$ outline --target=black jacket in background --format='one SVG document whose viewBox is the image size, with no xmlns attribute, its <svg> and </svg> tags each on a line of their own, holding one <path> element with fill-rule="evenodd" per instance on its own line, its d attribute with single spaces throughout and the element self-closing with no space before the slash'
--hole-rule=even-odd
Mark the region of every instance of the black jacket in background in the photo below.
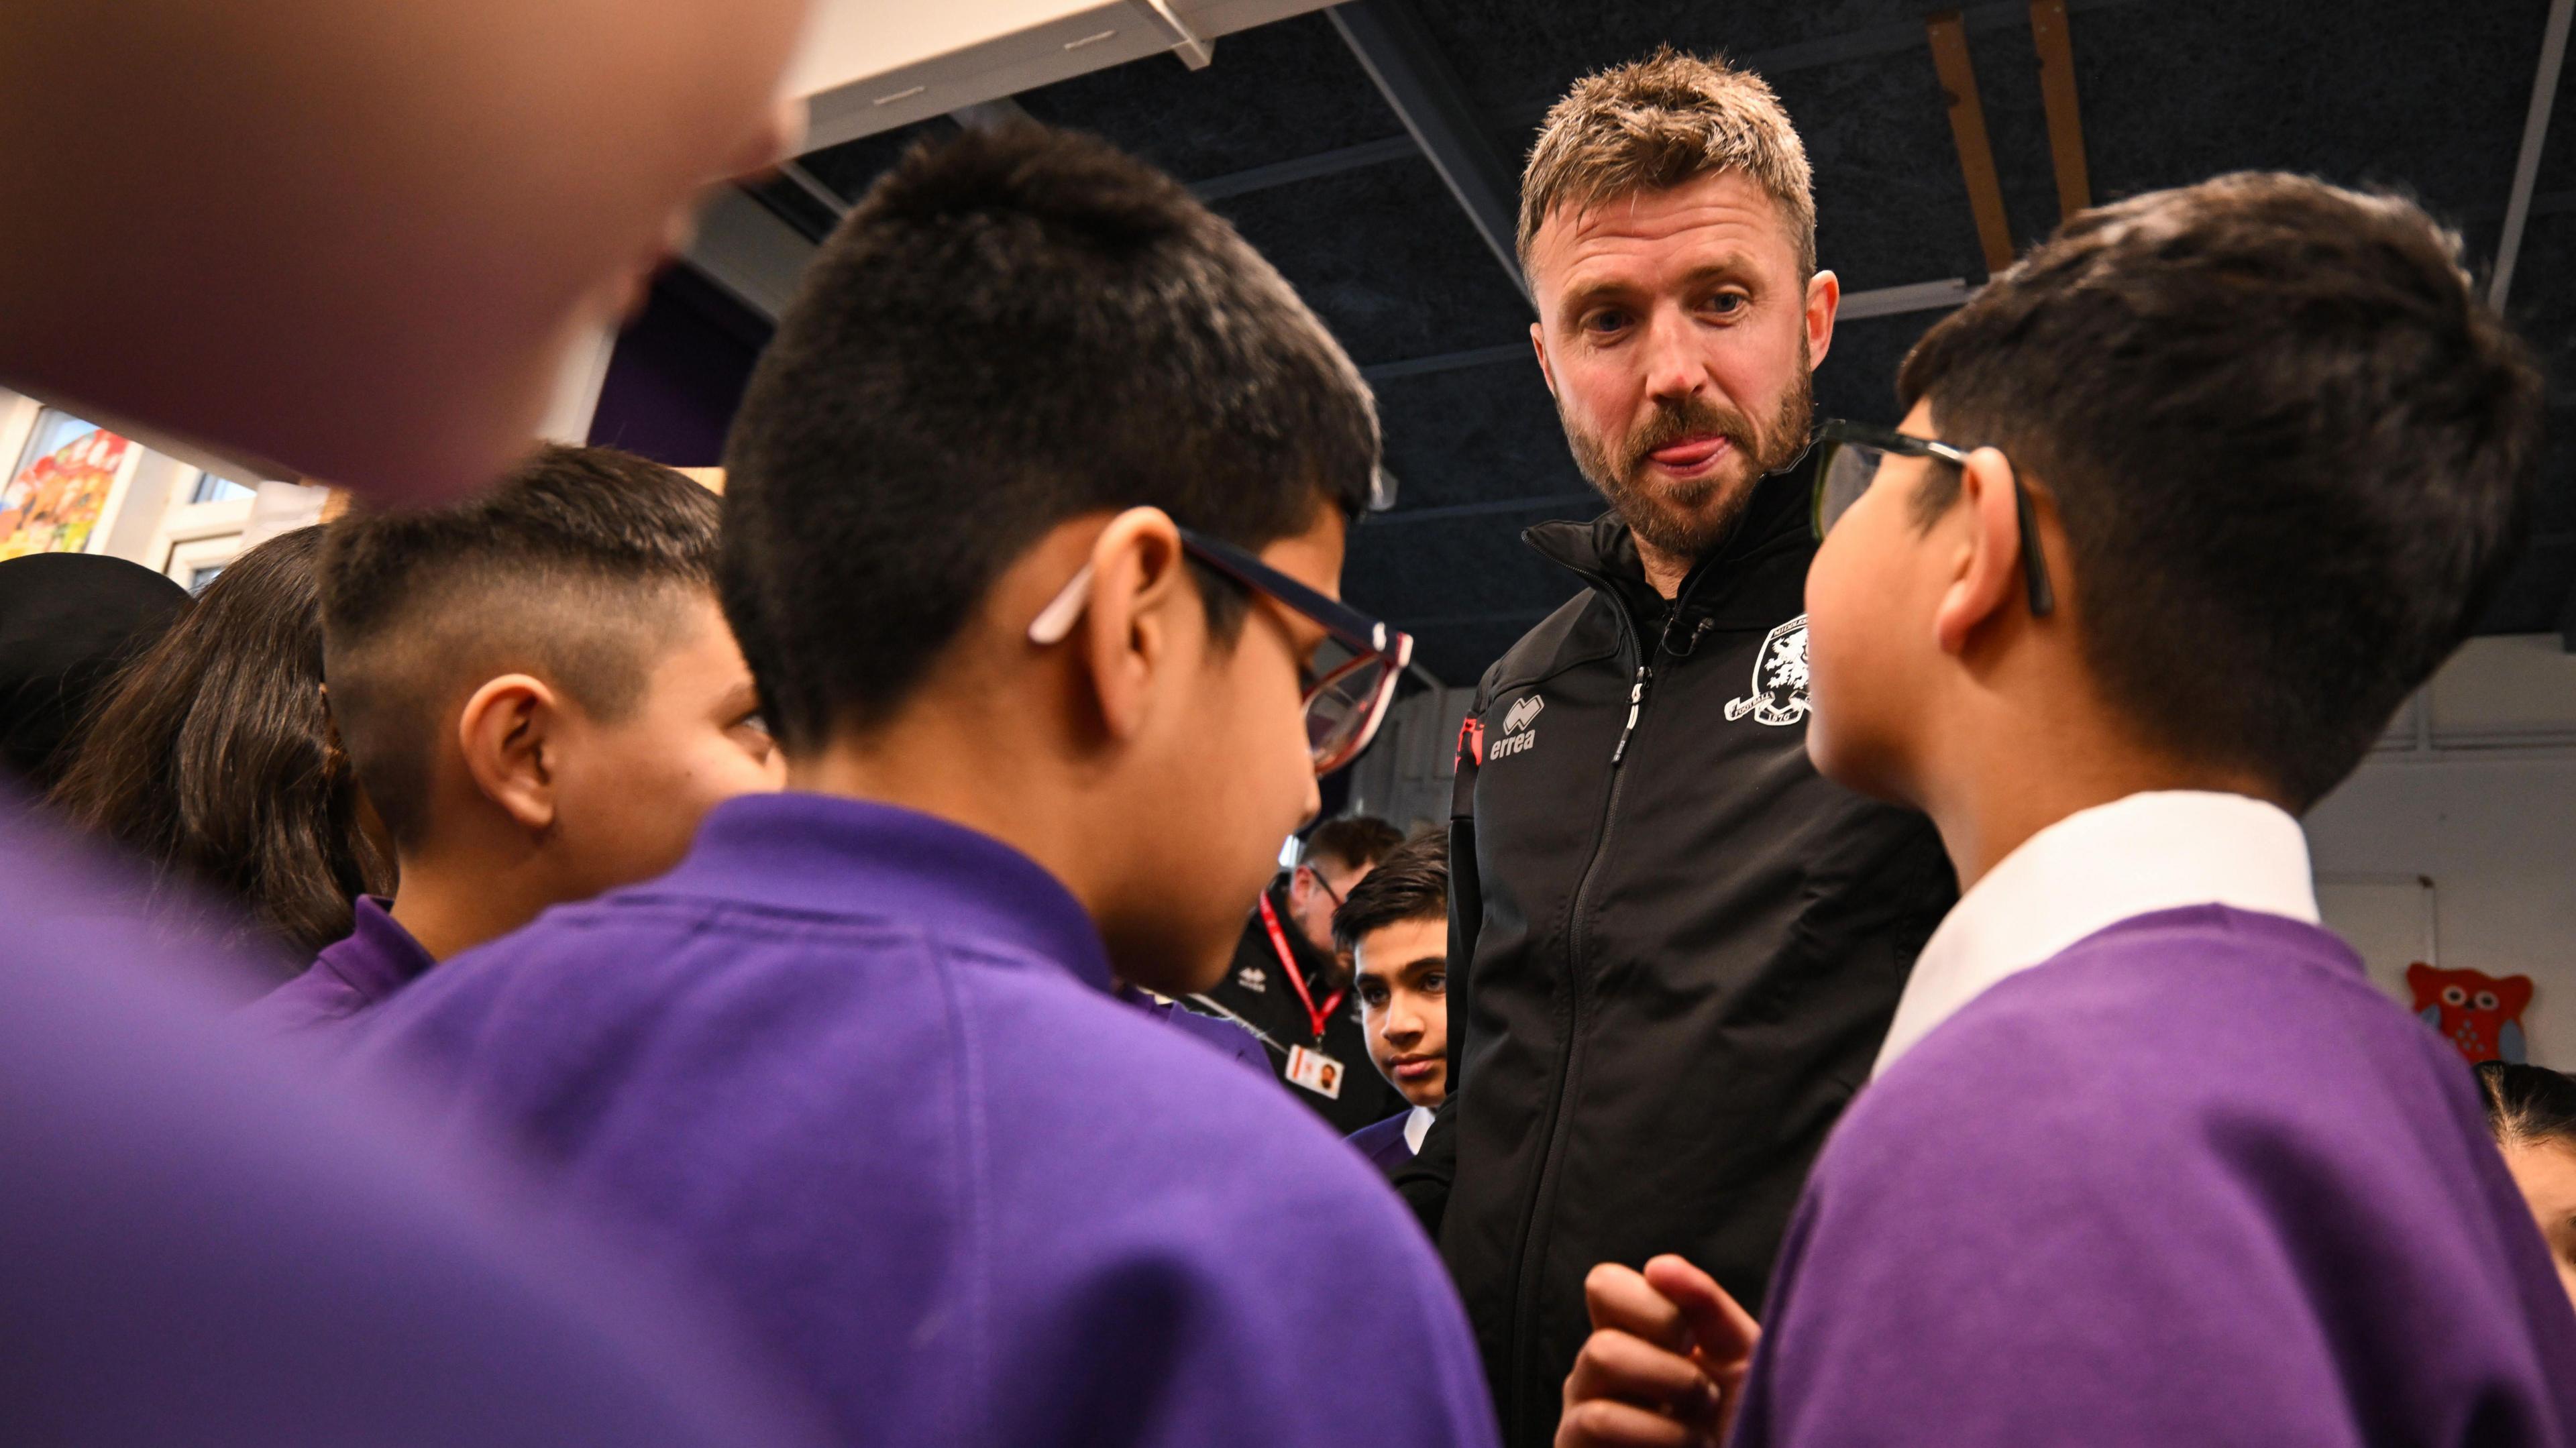
<svg viewBox="0 0 2576 1448">
<path fill-rule="evenodd" d="M 1345 1136 L 1406 1109 L 1408 1103 L 1377 1071 L 1367 1051 L 1355 995 L 1346 994 L 1318 1039 L 1304 1005 L 1281 967 L 1257 908 L 1250 916 L 1225 978 L 1208 992 L 1186 1002 L 1193 1009 L 1240 1019 L 1261 1037 L 1273 1071 L 1287 1093 L 1314 1110 Z M 1283 886 L 1275 881 L 1268 894 L 1317 1005 L 1333 990 L 1348 983 L 1336 959 L 1314 948 L 1289 914 Z M 1336 1058 L 1345 1067 L 1339 1097 L 1332 1100 L 1285 1080 L 1288 1053 L 1296 1045 Z"/>
<path fill-rule="evenodd" d="M 1562 1381 L 1589 1330 L 1580 1284 L 1592 1265 L 1681 1252 L 1758 1314 L 1781 1235 L 1824 1136 L 1869 1071 L 1917 952 L 1955 897 L 1955 880 L 1929 821 L 1826 782 L 1807 761 L 1803 586 L 1811 557 L 1809 464 L 1761 483 L 1732 539 L 1691 574 L 1670 606 L 1645 584 L 1633 543 L 1618 517 L 1536 526 L 1525 540 L 1591 585 L 1518 643 L 1485 674 L 1462 741 L 1459 818 L 1453 832 L 1453 968 L 1451 1143 L 1426 1143 L 1422 1166 L 1398 1183 L 1438 1232 L 1480 1341 L 1510 1444 L 1548 1442 L 1560 1410 Z M 1454 1175 L 1443 1208 L 1431 1179 L 1454 1148 Z"/>
</svg>

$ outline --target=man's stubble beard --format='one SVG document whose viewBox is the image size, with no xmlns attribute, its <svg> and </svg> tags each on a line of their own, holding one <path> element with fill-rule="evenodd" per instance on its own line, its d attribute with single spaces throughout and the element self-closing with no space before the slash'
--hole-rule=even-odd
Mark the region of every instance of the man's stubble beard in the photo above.
<svg viewBox="0 0 2576 1448">
<path fill-rule="evenodd" d="M 1813 412 L 1813 383 L 1809 348 L 1802 334 L 1797 371 L 1767 427 L 1756 429 L 1740 410 L 1696 399 L 1677 405 L 1659 402 L 1653 415 L 1624 441 L 1615 455 L 1600 440 L 1580 430 L 1559 401 L 1560 418 L 1579 471 L 1613 507 L 1638 540 L 1664 554 L 1697 561 L 1719 546 L 1732 534 L 1762 476 L 1793 463 L 1808 445 Z M 1715 433 L 1729 439 L 1730 466 L 1705 477 L 1687 480 L 1659 492 L 1643 479 L 1653 451 L 1686 437 Z"/>
</svg>

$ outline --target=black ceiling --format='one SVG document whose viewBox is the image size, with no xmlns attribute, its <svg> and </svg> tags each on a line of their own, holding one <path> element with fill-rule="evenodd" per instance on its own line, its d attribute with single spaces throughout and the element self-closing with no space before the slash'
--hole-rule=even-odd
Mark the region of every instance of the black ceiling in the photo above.
<svg viewBox="0 0 2576 1448">
<path fill-rule="evenodd" d="M 1527 347 L 1527 304 L 1329 19 L 1320 12 L 1221 39 L 1206 70 L 1160 55 L 1018 96 L 1038 120 L 1095 131 L 1194 184 L 1296 285 L 1376 383 L 1402 506 L 1354 535 L 1345 593 L 1419 635 L 1423 662 L 1446 682 L 1465 683 L 1574 586 L 1516 542 L 1532 520 L 1592 515 Z M 2070 0 L 2072 41 L 2093 196 L 2103 200 L 2244 168 L 2280 168 L 2405 189 L 2462 230 L 2482 272 L 2500 235 L 2543 31 L 2547 0 L 2308 0 Z M 1546 106 L 1579 75 L 1669 44 L 1731 54 L 1769 77 L 1801 129 L 1816 171 L 1820 258 L 1850 292 L 1985 274 L 1926 32 L 1923 0 L 1596 0 L 1408 0 L 1438 64 L 1454 74 L 1474 128 L 1513 175 Z M 2556 108 L 2509 309 L 2551 361 L 2553 434 L 2545 499 L 2527 557 L 2485 624 L 2489 632 L 2555 631 L 2568 622 L 2576 565 L 2576 395 L 2567 385 L 2576 325 L 2576 100 Z M 1964 11 L 1983 105 L 2016 243 L 2033 242 L 2056 222 L 2058 207 L 2027 5 L 2010 0 Z M 1892 407 L 1895 363 L 1937 312 L 1842 321 L 1816 381 L 1820 413 L 1882 418 Z M 922 128 L 815 152 L 804 166 L 843 198 L 856 197 Z M 814 235 L 830 215 L 782 180 L 760 194 Z"/>
</svg>

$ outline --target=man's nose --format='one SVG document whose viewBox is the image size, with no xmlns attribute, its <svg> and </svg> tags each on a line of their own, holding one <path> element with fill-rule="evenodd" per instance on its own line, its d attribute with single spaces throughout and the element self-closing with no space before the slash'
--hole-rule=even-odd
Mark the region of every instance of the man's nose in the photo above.
<svg viewBox="0 0 2576 1448">
<path fill-rule="evenodd" d="M 1660 309 L 1650 318 L 1643 342 L 1646 394 L 1657 400 L 1679 400 L 1703 391 L 1708 385 L 1707 372 L 1696 335 L 1688 319 L 1671 309 Z"/>
<path fill-rule="evenodd" d="M 1418 1040 L 1422 1036 L 1423 1025 L 1418 1012 L 1402 1004 L 1398 1004 L 1391 1007 L 1383 1033 L 1390 1042 L 1401 1047 Z"/>
</svg>

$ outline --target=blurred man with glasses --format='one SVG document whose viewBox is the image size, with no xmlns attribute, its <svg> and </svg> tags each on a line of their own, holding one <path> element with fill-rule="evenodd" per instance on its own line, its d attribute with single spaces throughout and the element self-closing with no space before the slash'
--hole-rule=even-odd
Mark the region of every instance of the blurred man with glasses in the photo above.
<svg viewBox="0 0 2576 1448">
<path fill-rule="evenodd" d="M 1593 523 L 1542 523 L 1524 536 L 1584 587 L 1488 670 L 1463 733 L 1453 839 L 1452 1096 L 1399 1186 L 1438 1230 L 1480 1341 L 1510 1442 L 1543 1443 L 1556 1425 L 1561 1383 L 1588 1331 L 1581 1285 L 1593 1264 L 1677 1252 L 1756 1305 L 1808 1166 L 1874 1058 L 1914 958 L 1956 891 L 1936 836 L 1919 814 L 1866 800 L 1818 776 L 1804 752 L 1809 716 L 1803 582 L 1812 553 L 1811 373 L 1829 349 L 1840 284 L 1815 264 L 1812 181 L 1802 145 L 1775 95 L 1752 74 L 1669 52 L 1583 80 L 1551 113 L 1523 178 L 1520 255 L 1540 311 L 1532 339 L 1578 466 L 1613 508 Z"/>
<path fill-rule="evenodd" d="M 1259 1040 L 1273 1072 L 1298 1100 L 1346 1136 L 1402 1109 L 1402 1097 L 1374 1072 L 1358 1070 L 1370 1057 L 1347 953 L 1337 946 L 1331 921 L 1344 898 L 1404 841 L 1393 825 L 1372 816 L 1349 816 L 1322 822 L 1300 844 L 1298 865 L 1278 876 L 1255 903 L 1223 976 L 1213 987 L 1190 998 L 1189 1005 L 1206 1014 L 1237 1023 Z"/>
</svg>

